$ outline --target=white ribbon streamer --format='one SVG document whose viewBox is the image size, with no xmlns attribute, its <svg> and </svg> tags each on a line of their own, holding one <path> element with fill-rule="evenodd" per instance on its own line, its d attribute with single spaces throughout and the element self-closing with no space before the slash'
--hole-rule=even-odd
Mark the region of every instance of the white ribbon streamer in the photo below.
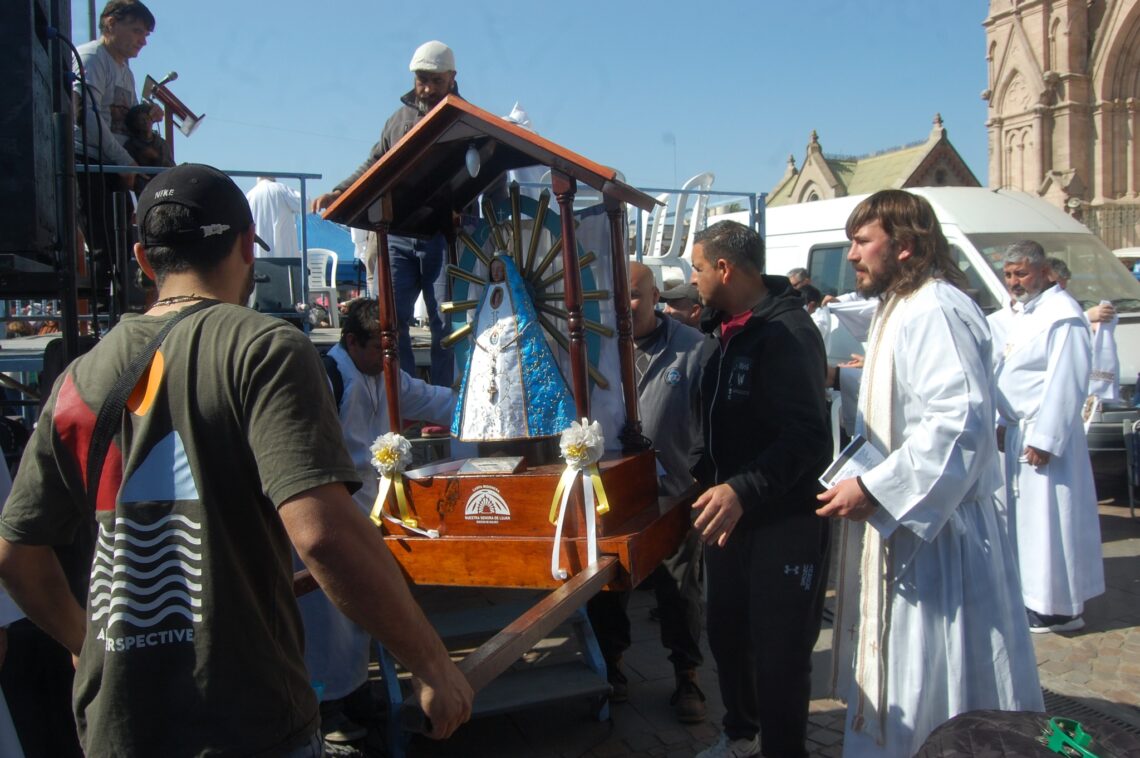
<svg viewBox="0 0 1140 758">
<path fill-rule="evenodd" d="M 560 566 L 560 552 L 564 522 L 570 498 L 576 484 L 581 480 L 586 524 L 588 566 L 597 563 L 597 538 L 594 481 L 583 474 L 601 458 L 604 445 L 604 438 L 599 422 L 589 423 L 585 417 L 580 423 L 572 422 L 571 427 L 563 431 L 559 445 L 568 464 L 559 485 L 562 490 L 556 519 L 551 561 L 551 574 L 555 580 L 564 580 L 568 578 L 568 572 Z"/>
</svg>

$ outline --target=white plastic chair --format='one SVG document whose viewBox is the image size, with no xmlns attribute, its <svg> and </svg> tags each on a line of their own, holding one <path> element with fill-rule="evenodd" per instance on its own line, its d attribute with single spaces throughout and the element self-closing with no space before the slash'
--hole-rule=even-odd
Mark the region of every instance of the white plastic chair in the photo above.
<svg viewBox="0 0 1140 758">
<path fill-rule="evenodd" d="M 602 193 L 583 183 L 579 183 L 575 195 L 574 206 L 577 211 L 597 204 L 603 201 Z M 538 183 L 549 187 L 551 182 L 551 169 L 546 169 L 538 179 Z M 619 170 L 615 170 L 615 178 L 625 184 L 625 175 Z M 550 205 L 551 210 L 558 210 L 558 205 L 555 197 L 551 194 Z M 534 190 L 536 197 L 541 190 Z"/>
<path fill-rule="evenodd" d="M 685 281 L 689 279 L 691 272 L 691 251 L 695 235 L 706 227 L 708 194 L 697 194 L 690 213 L 687 209 L 689 197 L 694 190 L 708 191 L 716 178 L 713 172 L 705 172 L 688 179 L 677 193 L 664 193 L 656 198 L 665 204 L 654 211 L 652 224 L 641 262 L 657 270 L 659 281 L 663 281 L 666 269 L 679 269 Z M 668 250 L 664 250 L 664 235 L 669 217 L 673 222 L 673 232 Z M 688 233 L 684 233 L 686 215 L 688 215 Z"/>
<path fill-rule="evenodd" d="M 306 265 L 308 272 L 308 288 L 310 295 L 323 295 L 327 298 L 330 326 L 334 328 L 339 328 L 339 319 L 338 296 L 336 285 L 336 280 L 338 257 L 334 251 L 320 248 L 311 248 L 306 251 Z"/>
</svg>

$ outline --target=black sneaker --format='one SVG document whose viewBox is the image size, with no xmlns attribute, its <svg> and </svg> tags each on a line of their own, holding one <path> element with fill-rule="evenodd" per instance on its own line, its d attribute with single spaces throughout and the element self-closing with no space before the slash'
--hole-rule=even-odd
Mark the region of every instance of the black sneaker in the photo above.
<svg viewBox="0 0 1140 758">
<path fill-rule="evenodd" d="M 1054 615 L 1050 619 L 1049 631 L 1054 633 L 1073 632 L 1084 628 L 1085 623 L 1080 615 L 1076 616 Z"/>
<path fill-rule="evenodd" d="M 1046 633 L 1050 631 L 1048 621 L 1048 617 L 1040 615 L 1027 607 L 1026 612 L 1031 633 Z"/>
<path fill-rule="evenodd" d="M 1027 615 L 1031 632 L 1036 634 L 1072 632 L 1084 628 L 1085 624 L 1081 616 L 1054 615 L 1040 614 L 1027 608 Z"/>
</svg>

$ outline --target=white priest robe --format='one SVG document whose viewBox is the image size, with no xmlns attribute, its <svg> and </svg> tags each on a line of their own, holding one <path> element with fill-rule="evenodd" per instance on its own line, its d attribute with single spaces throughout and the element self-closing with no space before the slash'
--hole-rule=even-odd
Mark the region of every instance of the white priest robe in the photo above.
<svg viewBox="0 0 1140 758">
<path fill-rule="evenodd" d="M 864 576 L 860 587 L 858 522 L 847 522 L 847 538 L 840 546 L 841 574 L 834 635 L 836 691 L 849 702 L 843 756 L 908 756 L 914 754 L 932 730 L 956 714 L 976 709 L 1043 710 L 1043 702 L 1012 549 L 998 520 L 993 494 L 998 481 L 989 332 L 982 313 L 967 295 L 937 279 L 897 303 L 886 322 L 896 322 L 890 330 L 873 325 L 860 395 L 858 427 L 864 432 L 870 412 L 889 420 L 889 445 L 872 433 L 870 438 L 887 458 L 861 478 L 866 488 L 880 505 L 865 527 L 876 531 L 882 544 L 871 560 L 882 568 L 880 583 Z M 868 407 L 872 383 L 881 388 L 878 402 L 890 402 L 886 412 Z M 879 611 L 860 620 L 860 606 L 879 599 Z M 888 371 L 884 376 L 873 369 L 885 359 Z"/>
<path fill-rule="evenodd" d="M 305 662 L 313 681 L 322 684 L 322 700 L 338 699 L 351 693 L 366 681 L 368 670 L 370 636 L 335 608 L 324 592 L 310 592 L 298 600 L 305 631 Z M 378 473 L 371 463 L 370 446 L 378 436 L 390 431 L 384 375 L 366 376 L 358 370 L 345 349 L 338 343 L 327 354 L 335 360 L 344 384 L 339 413 L 345 445 L 363 484 L 353 497 L 365 514 L 371 512 L 378 490 Z M 414 378 L 401 370 L 399 389 L 401 415 L 405 418 L 429 421 L 440 425 L 450 423 L 456 396 L 449 388 L 435 386 Z"/>
<path fill-rule="evenodd" d="M 1104 592 L 1103 561 L 1095 489 L 1081 412 L 1087 393 L 1090 362 L 1090 335 L 1079 304 L 1054 285 L 1029 302 L 1011 321 L 1004 353 L 996 370 L 999 424 L 1005 427 L 1006 503 L 1021 572 L 1025 606 L 1041 614 L 1080 615 L 1086 600 Z M 1022 453 L 1027 445 L 1050 453 L 1050 461 L 1037 469 L 1025 462 Z"/>
<path fill-rule="evenodd" d="M 246 195 L 254 220 L 256 232 L 269 246 L 269 251 L 263 251 L 259 245 L 254 248 L 258 257 L 289 258 L 300 257 L 296 219 L 302 211 L 299 192 L 288 186 L 275 180 L 259 178 L 256 184 Z"/>
<path fill-rule="evenodd" d="M 1021 312 L 1021 303 L 1008 303 L 998 310 L 985 317 L 990 329 L 992 345 L 992 361 L 995 369 L 1003 356 L 1010 326 L 1014 317 Z"/>
</svg>

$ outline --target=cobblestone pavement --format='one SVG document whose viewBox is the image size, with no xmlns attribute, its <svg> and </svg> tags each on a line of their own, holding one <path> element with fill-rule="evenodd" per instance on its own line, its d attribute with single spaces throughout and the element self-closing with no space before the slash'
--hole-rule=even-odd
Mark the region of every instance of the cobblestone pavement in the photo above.
<svg viewBox="0 0 1140 758">
<path fill-rule="evenodd" d="M 683 725 L 674 720 L 668 701 L 674 685 L 671 666 L 658 640 L 657 624 L 648 617 L 654 596 L 648 592 L 634 592 L 630 607 L 634 642 L 622 665 L 630 681 L 630 702 L 612 705 L 610 720 L 597 721 L 591 703 L 570 701 L 472 721 L 444 744 L 415 738 L 409 747 L 408 755 L 518 758 L 613 758 L 619 756 L 678 758 L 690 756 L 717 739 L 723 708 L 716 683 L 714 662 L 706 647 L 706 662 L 700 673 L 708 708 L 708 721 L 697 725 Z M 1043 688 L 1071 706 L 1084 707 L 1140 734 L 1140 520 L 1130 520 L 1126 506 L 1106 505 L 1100 506 L 1107 592 L 1086 605 L 1086 628 L 1078 633 L 1033 635 Z M 821 697 L 811 702 L 809 749 L 813 756 L 841 756 L 844 706 Z M 824 692 L 823 674 L 830 660 L 830 629 L 825 625 L 814 658 L 813 693 Z"/>
</svg>

